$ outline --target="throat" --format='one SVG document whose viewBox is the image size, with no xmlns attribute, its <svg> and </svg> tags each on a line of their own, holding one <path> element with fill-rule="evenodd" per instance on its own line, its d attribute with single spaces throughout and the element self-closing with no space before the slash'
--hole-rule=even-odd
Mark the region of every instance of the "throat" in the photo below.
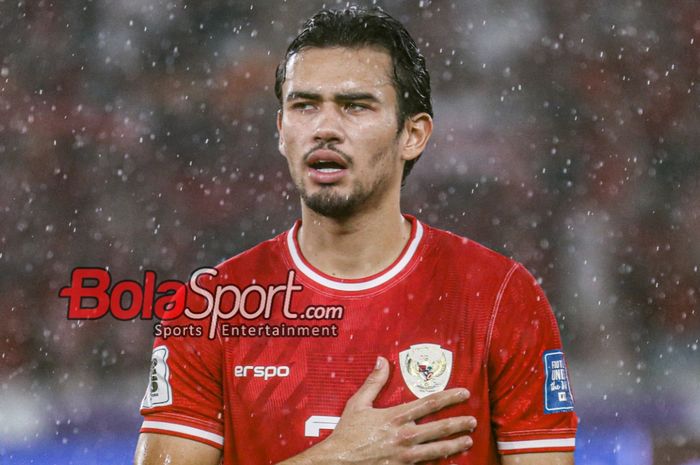
<svg viewBox="0 0 700 465">
<path fill-rule="evenodd" d="M 376 226 L 362 225 L 344 230 L 326 227 L 318 223 L 303 223 L 298 234 L 298 242 L 301 254 L 315 268 L 327 275 L 340 279 L 361 279 L 375 275 L 389 268 L 403 252 L 411 235 L 411 223 L 401 216 L 392 228 L 387 224 Z"/>
</svg>

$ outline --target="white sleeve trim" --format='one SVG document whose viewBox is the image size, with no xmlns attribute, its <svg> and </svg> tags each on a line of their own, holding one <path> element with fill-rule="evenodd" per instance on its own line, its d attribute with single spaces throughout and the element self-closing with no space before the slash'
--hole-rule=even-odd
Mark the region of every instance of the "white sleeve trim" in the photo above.
<svg viewBox="0 0 700 465">
<path fill-rule="evenodd" d="M 142 423 L 142 428 L 149 428 L 175 432 L 197 437 L 210 441 L 223 446 L 224 442 L 223 436 L 193 427 L 159 421 L 151 421 L 147 420 Z"/>
<path fill-rule="evenodd" d="M 563 439 L 549 439 L 537 440 L 515 441 L 497 441 L 497 447 L 499 451 L 507 451 L 525 449 L 553 448 L 570 447 L 575 447 L 575 438 L 567 438 Z"/>
</svg>

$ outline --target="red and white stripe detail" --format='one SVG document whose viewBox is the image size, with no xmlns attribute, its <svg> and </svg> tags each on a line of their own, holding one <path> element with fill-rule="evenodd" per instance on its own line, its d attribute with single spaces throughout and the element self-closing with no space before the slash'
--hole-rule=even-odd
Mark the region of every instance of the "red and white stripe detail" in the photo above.
<svg viewBox="0 0 700 465">
<path fill-rule="evenodd" d="M 189 426 L 161 421 L 145 420 L 142 425 L 141 432 L 153 432 L 169 434 L 190 439 L 194 439 L 219 448 L 223 447 L 224 441 L 224 437 L 219 434 L 213 433 L 209 431 Z"/>
<path fill-rule="evenodd" d="M 564 451 L 573 450 L 575 447 L 575 437 L 570 438 L 545 439 L 531 440 L 507 441 L 497 441 L 497 447 L 500 453 L 514 453 L 538 451 Z"/>
</svg>

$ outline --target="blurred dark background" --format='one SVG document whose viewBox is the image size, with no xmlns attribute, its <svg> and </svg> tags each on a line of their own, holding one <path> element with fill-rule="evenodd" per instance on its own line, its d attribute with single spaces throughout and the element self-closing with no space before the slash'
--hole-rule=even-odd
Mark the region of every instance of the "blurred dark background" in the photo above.
<svg viewBox="0 0 700 465">
<path fill-rule="evenodd" d="M 289 228 L 299 213 L 298 201 L 275 137 L 274 67 L 304 20 L 323 5 L 319 2 L 287 1 L 80 0 L 54 1 L 0 0 L 0 441 L 0 463 L 128 463 L 140 423 L 138 405 L 146 387 L 153 321 L 67 321 L 67 300 L 57 298 L 75 266 L 108 266 L 114 279 L 142 279 L 144 269 L 156 270 L 160 279 L 187 279 L 194 269 L 216 263 Z M 524 263 L 541 281 L 560 322 L 581 421 L 576 463 L 592 465 L 698 464 L 700 435 L 700 240 L 700 4 L 695 1 L 587 1 L 497 0 L 487 1 L 389 0 L 376 2 L 407 25 L 427 59 L 433 82 L 436 133 L 404 189 L 403 208 L 426 222 L 469 237 Z M 328 1 L 326 6 L 344 6 L 346 2 Z"/>
</svg>

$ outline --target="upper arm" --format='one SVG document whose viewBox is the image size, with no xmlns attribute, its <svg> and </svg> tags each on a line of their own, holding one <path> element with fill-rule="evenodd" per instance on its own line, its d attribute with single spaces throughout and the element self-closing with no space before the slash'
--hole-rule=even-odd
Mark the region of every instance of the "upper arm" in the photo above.
<svg viewBox="0 0 700 465">
<path fill-rule="evenodd" d="M 189 319 L 186 315 L 181 315 L 178 319 L 162 321 L 162 330 L 155 340 L 148 380 L 148 386 L 140 410 L 145 419 L 139 432 L 173 436 L 199 442 L 218 449 L 223 449 L 224 439 L 224 399 L 222 374 L 223 368 L 221 340 L 215 338 L 211 340 L 207 337 L 207 325 L 205 321 Z M 192 328 L 187 334 L 176 337 L 164 337 L 165 330 L 171 327 Z M 187 302 L 188 308 L 196 308 L 197 301 L 188 293 Z"/>
<path fill-rule="evenodd" d="M 568 453 L 574 451 L 577 422 L 560 338 L 556 320 L 544 294 L 532 276 L 520 265 L 512 269 L 503 285 L 497 301 L 490 329 L 491 336 L 488 357 L 488 367 L 492 423 L 499 452 L 504 455 L 521 454 L 529 460 L 541 453 Z"/>
<path fill-rule="evenodd" d="M 573 453 L 530 453 L 528 454 L 520 454 L 506 455 L 501 457 L 501 461 L 502 465 L 574 465 L 574 460 Z"/>
<path fill-rule="evenodd" d="M 221 451 L 214 447 L 195 441 L 178 437 L 151 433 L 142 433 L 139 437 L 134 458 L 134 465 L 219 465 L 221 458 Z"/>
</svg>

